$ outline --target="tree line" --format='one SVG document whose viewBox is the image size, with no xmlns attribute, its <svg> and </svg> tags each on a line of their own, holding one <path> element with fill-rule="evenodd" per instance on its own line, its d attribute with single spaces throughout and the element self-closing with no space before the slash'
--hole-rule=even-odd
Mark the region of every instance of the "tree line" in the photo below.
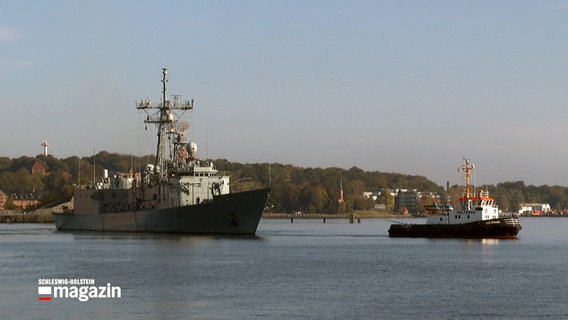
<svg viewBox="0 0 568 320">
<path fill-rule="evenodd" d="M 128 155 L 124 155 L 102 151 L 95 155 L 81 158 L 74 156 L 59 160 L 51 155 L 46 156 L 40 155 L 33 157 L 24 156 L 17 158 L 0 157 L 0 190 L 10 196 L 19 196 L 27 194 L 39 194 L 40 206 L 50 206 L 67 201 L 72 197 L 74 185 L 82 185 L 91 184 L 102 177 L 104 169 L 116 172 L 127 172 L 136 165 L 154 162 L 154 156 L 137 157 Z M 46 169 L 46 174 L 32 174 L 31 169 L 36 162 L 41 164 Z"/>
<path fill-rule="evenodd" d="M 440 194 L 442 199 L 449 198 L 454 204 L 462 191 L 462 187 L 456 185 L 447 190 L 423 176 L 410 175 L 375 171 L 365 171 L 356 167 L 346 169 L 334 167 L 328 168 L 304 168 L 287 164 L 271 163 L 244 164 L 221 159 L 213 160 L 216 169 L 222 174 L 230 175 L 232 192 L 268 186 L 272 188 L 269 204 L 270 212 L 337 213 L 372 209 L 379 203 L 387 211 L 395 210 L 391 191 L 398 189 L 416 189 L 420 191 Z M 95 155 L 83 157 L 74 156 L 63 159 L 57 159 L 51 155 L 31 157 L 24 156 L 17 158 L 0 157 L 0 189 L 9 195 L 34 191 L 41 194 L 40 200 L 41 206 L 48 206 L 69 200 L 72 196 L 73 186 L 96 182 L 102 177 L 104 168 L 112 174 L 141 171 L 147 164 L 155 162 L 153 156 L 134 156 L 101 151 Z M 568 188 L 563 186 L 539 186 L 527 185 L 522 181 L 515 181 L 480 187 L 489 192 L 504 211 L 518 211 L 520 203 L 549 203 L 553 209 L 561 210 L 568 207 Z M 35 175 L 31 173 L 31 168 L 37 161 L 47 170 L 45 175 Z M 363 192 L 371 192 L 379 197 L 375 200 L 363 196 Z M 339 201 L 341 188 L 343 192 L 343 203 Z"/>
</svg>

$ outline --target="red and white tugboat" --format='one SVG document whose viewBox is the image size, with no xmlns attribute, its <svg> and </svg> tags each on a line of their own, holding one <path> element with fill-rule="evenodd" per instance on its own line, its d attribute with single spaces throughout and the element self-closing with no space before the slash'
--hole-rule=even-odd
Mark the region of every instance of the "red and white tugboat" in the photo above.
<svg viewBox="0 0 568 320">
<path fill-rule="evenodd" d="M 518 233 L 522 228 L 518 219 L 515 215 L 505 216 L 500 215 L 498 207 L 490 197 L 488 191 L 470 192 L 470 187 L 469 180 L 474 168 L 469 162 L 469 160 L 464 158 L 464 162 L 461 168 L 465 177 L 465 189 L 462 197 L 459 198 L 460 208 L 456 210 L 450 206 L 441 206 L 435 205 L 426 207 L 430 214 L 427 219 L 426 224 L 406 224 L 400 223 L 392 224 L 388 231 L 390 237 L 415 237 L 438 238 L 516 238 Z"/>
</svg>

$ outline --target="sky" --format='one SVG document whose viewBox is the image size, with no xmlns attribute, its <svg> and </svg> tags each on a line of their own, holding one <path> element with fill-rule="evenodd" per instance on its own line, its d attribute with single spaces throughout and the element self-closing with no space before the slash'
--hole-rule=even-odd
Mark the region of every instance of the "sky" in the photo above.
<svg viewBox="0 0 568 320">
<path fill-rule="evenodd" d="M 101 150 L 126 154 L 146 155 L 155 153 L 155 128 L 143 125 L 145 114 L 135 108 L 135 101 L 147 98 L 158 102 L 161 95 L 161 68 L 168 67 L 168 93 L 196 99 L 194 111 L 189 115 L 191 139 L 197 141 L 201 158 L 221 158 L 244 163 L 274 162 L 305 167 L 340 167 L 425 176 L 439 184 L 461 184 L 461 175 L 456 170 L 465 156 L 476 166 L 477 185 L 523 180 L 527 185 L 568 185 L 568 148 L 564 147 L 568 129 L 568 1 L 501 0 L 497 1 L 330 0 L 148 1 L 68 1 L 0 0 L 0 155 L 13 158 L 42 154 L 41 141 L 49 141 L 49 153 L 56 157 L 89 156 Z"/>
</svg>

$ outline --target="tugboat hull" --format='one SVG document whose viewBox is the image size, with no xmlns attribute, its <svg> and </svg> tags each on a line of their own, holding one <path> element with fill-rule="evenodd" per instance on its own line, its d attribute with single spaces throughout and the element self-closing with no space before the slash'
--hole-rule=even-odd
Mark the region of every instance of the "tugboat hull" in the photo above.
<svg viewBox="0 0 568 320">
<path fill-rule="evenodd" d="M 209 202 L 193 205 L 162 209 L 93 214 L 76 212 L 71 214 L 63 213 L 53 213 L 56 228 L 61 231 L 96 231 L 178 233 L 201 234 L 255 234 L 258 225 L 265 206 L 270 188 L 220 195 Z"/>
<path fill-rule="evenodd" d="M 426 224 L 422 225 L 414 224 L 392 224 L 388 231 L 390 237 L 412 237 L 435 238 L 491 238 L 512 239 L 516 238 L 518 233 L 522 228 L 517 219 L 509 218 L 501 218 L 497 219 L 461 224 Z"/>
</svg>

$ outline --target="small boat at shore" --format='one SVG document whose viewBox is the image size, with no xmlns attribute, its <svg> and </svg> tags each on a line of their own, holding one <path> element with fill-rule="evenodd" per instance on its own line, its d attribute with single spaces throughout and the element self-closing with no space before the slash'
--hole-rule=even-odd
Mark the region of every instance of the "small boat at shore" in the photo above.
<svg viewBox="0 0 568 320">
<path fill-rule="evenodd" d="M 444 206 L 434 205 L 425 207 L 429 214 L 425 224 L 416 224 L 396 223 L 391 225 L 388 231 L 390 237 L 413 237 L 436 238 L 493 238 L 514 239 L 522 228 L 518 219 L 514 214 L 508 215 L 501 215 L 498 207 L 487 191 L 470 192 L 469 178 L 475 167 L 465 158 L 461 169 L 464 173 L 465 179 L 465 187 L 463 196 L 459 198 L 459 208 L 455 209 L 451 206 Z"/>
</svg>

